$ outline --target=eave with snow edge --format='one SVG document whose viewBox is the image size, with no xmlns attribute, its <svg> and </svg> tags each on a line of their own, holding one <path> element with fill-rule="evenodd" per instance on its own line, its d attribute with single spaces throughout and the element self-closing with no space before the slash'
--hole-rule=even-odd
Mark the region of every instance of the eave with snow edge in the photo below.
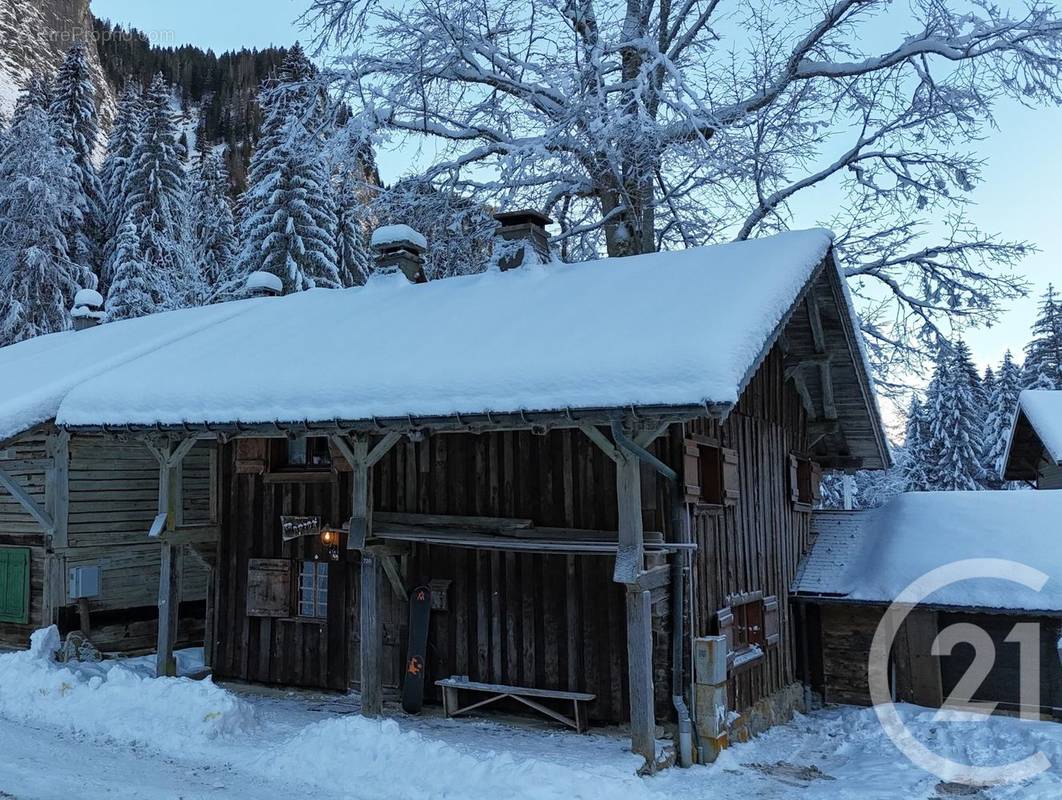
<svg viewBox="0 0 1062 800">
<path fill-rule="evenodd" d="M 203 435 L 281 434 L 295 430 L 448 430 L 571 427 L 633 414 L 650 423 L 727 415 L 775 343 L 786 351 L 786 376 L 797 384 L 813 425 L 812 439 L 830 466 L 881 468 L 890 460 L 855 317 L 833 255 L 829 231 L 813 230 L 700 248 L 572 264 L 537 265 L 415 284 L 389 280 L 347 290 L 314 290 L 280 297 L 243 300 L 105 324 L 91 330 L 53 334 L 0 349 L 0 371 L 10 389 L 0 401 L 0 442 L 49 420 L 70 429 L 198 432 Z"/>
<path fill-rule="evenodd" d="M 1014 481 L 1025 480 L 1031 481 L 1037 478 L 1040 465 L 1047 464 L 1062 468 L 1062 391 L 1042 390 L 1025 390 L 1020 393 L 1006 453 L 1003 458 L 1003 479 Z"/>
<path fill-rule="evenodd" d="M 1032 612 L 1062 617 L 1062 549 L 1058 545 L 1062 515 L 1062 491 L 957 491 L 901 493 L 880 508 L 856 511 L 815 511 L 812 518 L 813 547 L 799 569 L 791 589 L 793 600 L 820 603 L 889 605 L 905 588 L 931 571 L 968 559 L 995 559 L 1036 568 L 1049 577 L 1039 591 L 1020 582 L 1016 571 L 1014 580 L 976 577 L 976 572 L 930 593 L 918 606 L 933 609 L 958 609 L 1000 613 Z"/>
</svg>

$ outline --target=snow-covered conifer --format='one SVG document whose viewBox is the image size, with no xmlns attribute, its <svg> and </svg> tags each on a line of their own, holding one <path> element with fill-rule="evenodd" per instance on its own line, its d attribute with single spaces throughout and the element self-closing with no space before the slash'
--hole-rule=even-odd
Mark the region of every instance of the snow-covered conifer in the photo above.
<svg viewBox="0 0 1062 800">
<path fill-rule="evenodd" d="M 83 42 L 76 42 L 69 50 L 55 77 L 51 101 L 51 113 L 57 124 L 57 137 L 61 145 L 71 150 L 78 173 L 80 189 L 84 197 L 84 206 L 80 228 L 70 233 L 72 248 L 71 256 L 83 266 L 97 270 L 99 257 L 99 245 L 103 237 L 103 193 L 94 160 L 99 134 L 95 95 L 86 48 Z"/>
<path fill-rule="evenodd" d="M 1023 371 L 1023 380 L 1024 388 L 1039 389 L 1062 389 L 1062 302 L 1055 294 L 1053 285 L 1049 284 L 1041 300 L 1037 318 L 1032 327 L 1032 339 L 1026 347 L 1026 355 Z"/>
<path fill-rule="evenodd" d="M 200 153 L 200 162 L 193 181 L 190 207 L 195 271 L 202 281 L 202 301 L 215 296 L 232 268 L 237 248 L 234 215 L 229 192 L 229 179 L 223 157 L 215 152 Z"/>
<path fill-rule="evenodd" d="M 902 471 L 904 491 L 925 491 L 929 487 L 926 469 L 929 458 L 929 429 L 924 406 L 918 396 L 913 395 L 907 413 L 902 463 L 898 465 Z"/>
<path fill-rule="evenodd" d="M 240 272 L 245 275 L 258 271 L 270 272 L 280 277 L 287 292 L 317 287 L 338 288 L 341 284 L 335 248 L 336 220 L 329 183 L 329 174 L 320 131 L 321 91 L 308 80 L 314 75 L 313 67 L 297 44 L 288 54 L 276 80 L 266 84 L 259 95 L 264 114 L 261 137 L 252 157 L 248 189 L 241 199 L 243 247 L 240 258 Z"/>
<path fill-rule="evenodd" d="M 142 252 L 140 234 L 132 220 L 128 218 L 120 225 L 115 239 L 112 262 L 112 279 L 104 307 L 109 319 L 116 320 L 144 316 L 157 310 L 154 282 L 157 273 L 151 264 L 146 261 Z"/>
<path fill-rule="evenodd" d="M 941 347 L 937 359 L 937 364 L 925 410 L 929 435 L 925 465 L 928 490 L 980 490 L 984 474 L 981 462 L 983 451 L 982 428 L 975 388 L 971 384 L 970 378 L 962 351 L 957 348 Z"/>
<path fill-rule="evenodd" d="M 985 483 L 988 488 L 998 489 L 1007 487 L 1002 477 L 1003 467 L 1002 461 L 1008 446 L 1022 380 L 1021 368 L 1014 362 L 1011 352 L 1007 350 L 995 378 L 987 402 L 987 414 L 985 419 L 983 464 L 986 474 Z"/>
<path fill-rule="evenodd" d="M 46 92 L 43 82 L 35 81 L 20 99 L 0 155 L 0 345 L 65 329 L 69 324 L 69 307 L 78 288 L 94 286 L 94 275 L 72 256 L 69 235 L 82 224 L 82 197 L 78 171 L 70 150 L 59 143 L 55 123 L 44 107 Z"/>
<path fill-rule="evenodd" d="M 114 122 L 108 140 L 107 152 L 101 173 L 101 183 L 103 192 L 104 244 L 104 269 L 101 275 L 101 289 L 105 294 L 109 281 L 108 271 L 118 230 L 123 218 L 126 204 L 126 180 L 132 155 L 139 137 L 143 113 L 142 92 L 137 82 L 129 81 L 123 90 Z"/>
</svg>

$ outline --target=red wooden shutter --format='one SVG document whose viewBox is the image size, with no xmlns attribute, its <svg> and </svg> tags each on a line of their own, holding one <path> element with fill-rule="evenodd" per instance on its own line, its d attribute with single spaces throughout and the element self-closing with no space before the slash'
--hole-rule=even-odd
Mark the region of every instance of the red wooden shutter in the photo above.
<svg viewBox="0 0 1062 800">
<path fill-rule="evenodd" d="M 722 462 L 722 474 L 723 500 L 726 505 L 735 505 L 740 496 L 740 477 L 738 453 L 736 449 L 721 448 Z"/>
<path fill-rule="evenodd" d="M 700 445 L 695 440 L 687 439 L 684 442 L 683 469 L 683 476 L 687 503 L 698 503 L 702 501 L 701 471 L 700 459 L 701 455 Z"/>
<path fill-rule="evenodd" d="M 249 559 L 247 577 L 247 606 L 246 615 L 254 617 L 288 617 L 291 612 L 291 604 L 292 562 L 286 559 Z"/>
<path fill-rule="evenodd" d="M 795 505 L 800 505 L 799 461 L 795 455 L 790 454 L 788 458 L 789 490 L 791 502 Z"/>
<path fill-rule="evenodd" d="M 734 617 L 731 608 L 727 607 L 717 611 L 717 617 L 718 635 L 726 637 L 727 643 L 727 665 L 729 670 L 732 664 L 736 650 L 734 623 Z"/>
<path fill-rule="evenodd" d="M 763 601 L 765 638 L 767 646 L 775 646 L 779 644 L 780 640 L 780 616 L 779 605 L 777 596 L 769 596 Z"/>
</svg>

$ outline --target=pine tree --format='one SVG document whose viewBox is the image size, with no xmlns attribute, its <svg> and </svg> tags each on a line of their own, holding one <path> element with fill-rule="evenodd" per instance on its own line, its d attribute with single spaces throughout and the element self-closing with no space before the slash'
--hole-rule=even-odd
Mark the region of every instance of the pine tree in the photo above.
<svg viewBox="0 0 1062 800">
<path fill-rule="evenodd" d="M 297 44 L 289 53 L 275 82 L 263 88 L 260 98 L 265 114 L 261 137 L 251 162 L 248 190 L 241 199 L 243 214 L 240 272 L 245 275 L 255 271 L 267 271 L 281 277 L 286 293 L 315 287 L 338 288 L 341 282 L 335 249 L 336 218 L 329 188 L 329 175 L 318 130 L 322 103 L 320 91 L 307 81 L 314 73 L 313 67 Z"/>
<path fill-rule="evenodd" d="M 929 460 L 928 446 L 929 440 L 929 428 L 924 406 L 918 396 L 913 395 L 907 413 L 902 463 L 898 464 L 902 472 L 902 481 L 905 491 L 924 491 L 928 489 L 927 467 Z"/>
<path fill-rule="evenodd" d="M 44 82 L 36 79 L 20 98 L 0 156 L 0 346 L 69 327 L 69 309 L 77 289 L 94 286 L 94 276 L 72 257 L 69 233 L 78 229 L 82 222 L 81 191 L 78 170 L 69 149 L 60 144 L 55 124 L 45 107 L 48 97 Z"/>
<path fill-rule="evenodd" d="M 987 403 L 987 413 L 983 437 L 984 441 L 984 454 L 982 461 L 986 476 L 985 483 L 988 488 L 999 489 L 1009 487 L 1002 477 L 1004 466 L 1002 462 L 1008 446 L 1022 382 L 1022 373 L 1008 349 L 1005 355 L 995 379 Z"/>
<path fill-rule="evenodd" d="M 145 259 L 141 250 L 140 234 L 132 220 L 127 218 L 119 228 L 115 241 L 112 263 L 113 275 L 105 306 L 109 320 L 117 320 L 143 316 L 157 310 L 157 301 L 153 291 L 156 272 Z"/>
<path fill-rule="evenodd" d="M 925 465 L 928 489 L 950 491 L 980 489 L 984 474 L 981 464 L 983 450 L 980 411 L 967 369 L 963 352 L 957 348 L 942 347 L 938 354 L 936 368 L 925 410 L 929 433 Z"/>
<path fill-rule="evenodd" d="M 1038 389 L 1062 389 L 1062 304 L 1054 293 L 1053 285 L 1049 284 L 1040 304 L 1038 316 L 1032 327 L 1032 339 L 1027 346 L 1023 372 L 1023 388 Z"/>
<path fill-rule="evenodd" d="M 103 192 L 93 159 L 99 136 L 94 87 L 92 83 L 86 47 L 83 42 L 76 42 L 69 50 L 55 78 L 51 104 L 51 113 L 57 124 L 57 137 L 60 145 L 69 149 L 78 172 L 80 190 L 84 197 L 82 219 L 79 229 L 70 233 L 73 257 L 83 266 L 96 271 L 99 259 L 99 245 L 103 237 Z"/>
<path fill-rule="evenodd" d="M 142 91 L 135 82 L 130 81 L 125 84 L 108 141 L 107 153 L 101 173 L 101 183 L 103 192 L 104 244 L 104 268 L 101 275 L 101 290 L 105 293 L 110 281 L 108 271 L 113 255 L 114 241 L 123 218 L 126 202 L 126 178 L 134 149 L 139 138 L 143 112 Z"/>
<path fill-rule="evenodd" d="M 370 147 L 365 136 L 355 126 L 353 121 L 348 120 L 337 136 L 333 147 L 331 187 L 334 199 L 336 219 L 335 247 L 341 284 L 346 287 L 363 284 L 368 276 L 371 261 L 369 252 L 370 202 L 372 192 L 379 183 Z"/>
<path fill-rule="evenodd" d="M 153 277 L 149 283 L 156 310 L 189 305 L 200 291 L 188 245 L 189 238 L 187 212 L 188 194 L 184 169 L 177 150 L 176 129 L 169 88 L 158 74 L 145 96 L 143 124 L 128 167 L 122 225 L 131 222 L 140 236 L 139 253 L 144 262 L 152 267 Z M 109 274 L 114 275 L 120 265 L 114 257 L 108 267 Z"/>
<path fill-rule="evenodd" d="M 191 205 L 192 232 L 196 274 L 202 277 L 203 285 L 203 295 L 200 302 L 217 296 L 230 274 L 236 254 L 236 237 L 234 216 L 231 201 L 228 194 L 229 178 L 221 154 L 201 153 L 199 166 L 193 184 Z"/>
</svg>

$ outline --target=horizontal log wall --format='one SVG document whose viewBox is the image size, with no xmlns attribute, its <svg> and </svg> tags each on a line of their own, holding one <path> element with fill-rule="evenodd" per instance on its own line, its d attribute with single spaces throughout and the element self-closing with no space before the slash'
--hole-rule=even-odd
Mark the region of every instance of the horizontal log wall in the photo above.
<svg viewBox="0 0 1062 800">
<path fill-rule="evenodd" d="M 722 425 L 707 419 L 688 424 L 688 431 L 717 439 L 722 446 L 737 450 L 739 458 L 740 496 L 734 505 L 713 512 L 695 514 L 690 530 L 699 549 L 695 561 L 695 609 L 697 636 L 715 634 L 717 611 L 727 606 L 730 595 L 759 591 L 779 598 L 781 644 L 768 650 L 765 660 L 730 679 L 730 706 L 741 711 L 795 681 L 793 631 L 787 594 L 799 561 L 809 544 L 810 513 L 793 510 L 788 487 L 788 454 L 805 449 L 806 414 L 794 386 L 784 380 L 782 351 L 773 349 L 726 421 Z"/>
<path fill-rule="evenodd" d="M 48 567 L 47 538 L 39 523 L 4 489 L 0 487 L 0 545 L 30 548 L 30 611 L 28 624 L 0 622 L 0 648 L 24 648 L 28 646 L 30 634 L 42 625 L 45 613 L 45 577 Z M 47 452 L 45 434 L 31 434 L 21 438 L 0 451 L 0 468 L 13 477 L 42 508 L 46 508 L 46 474 L 51 462 Z"/>
</svg>

